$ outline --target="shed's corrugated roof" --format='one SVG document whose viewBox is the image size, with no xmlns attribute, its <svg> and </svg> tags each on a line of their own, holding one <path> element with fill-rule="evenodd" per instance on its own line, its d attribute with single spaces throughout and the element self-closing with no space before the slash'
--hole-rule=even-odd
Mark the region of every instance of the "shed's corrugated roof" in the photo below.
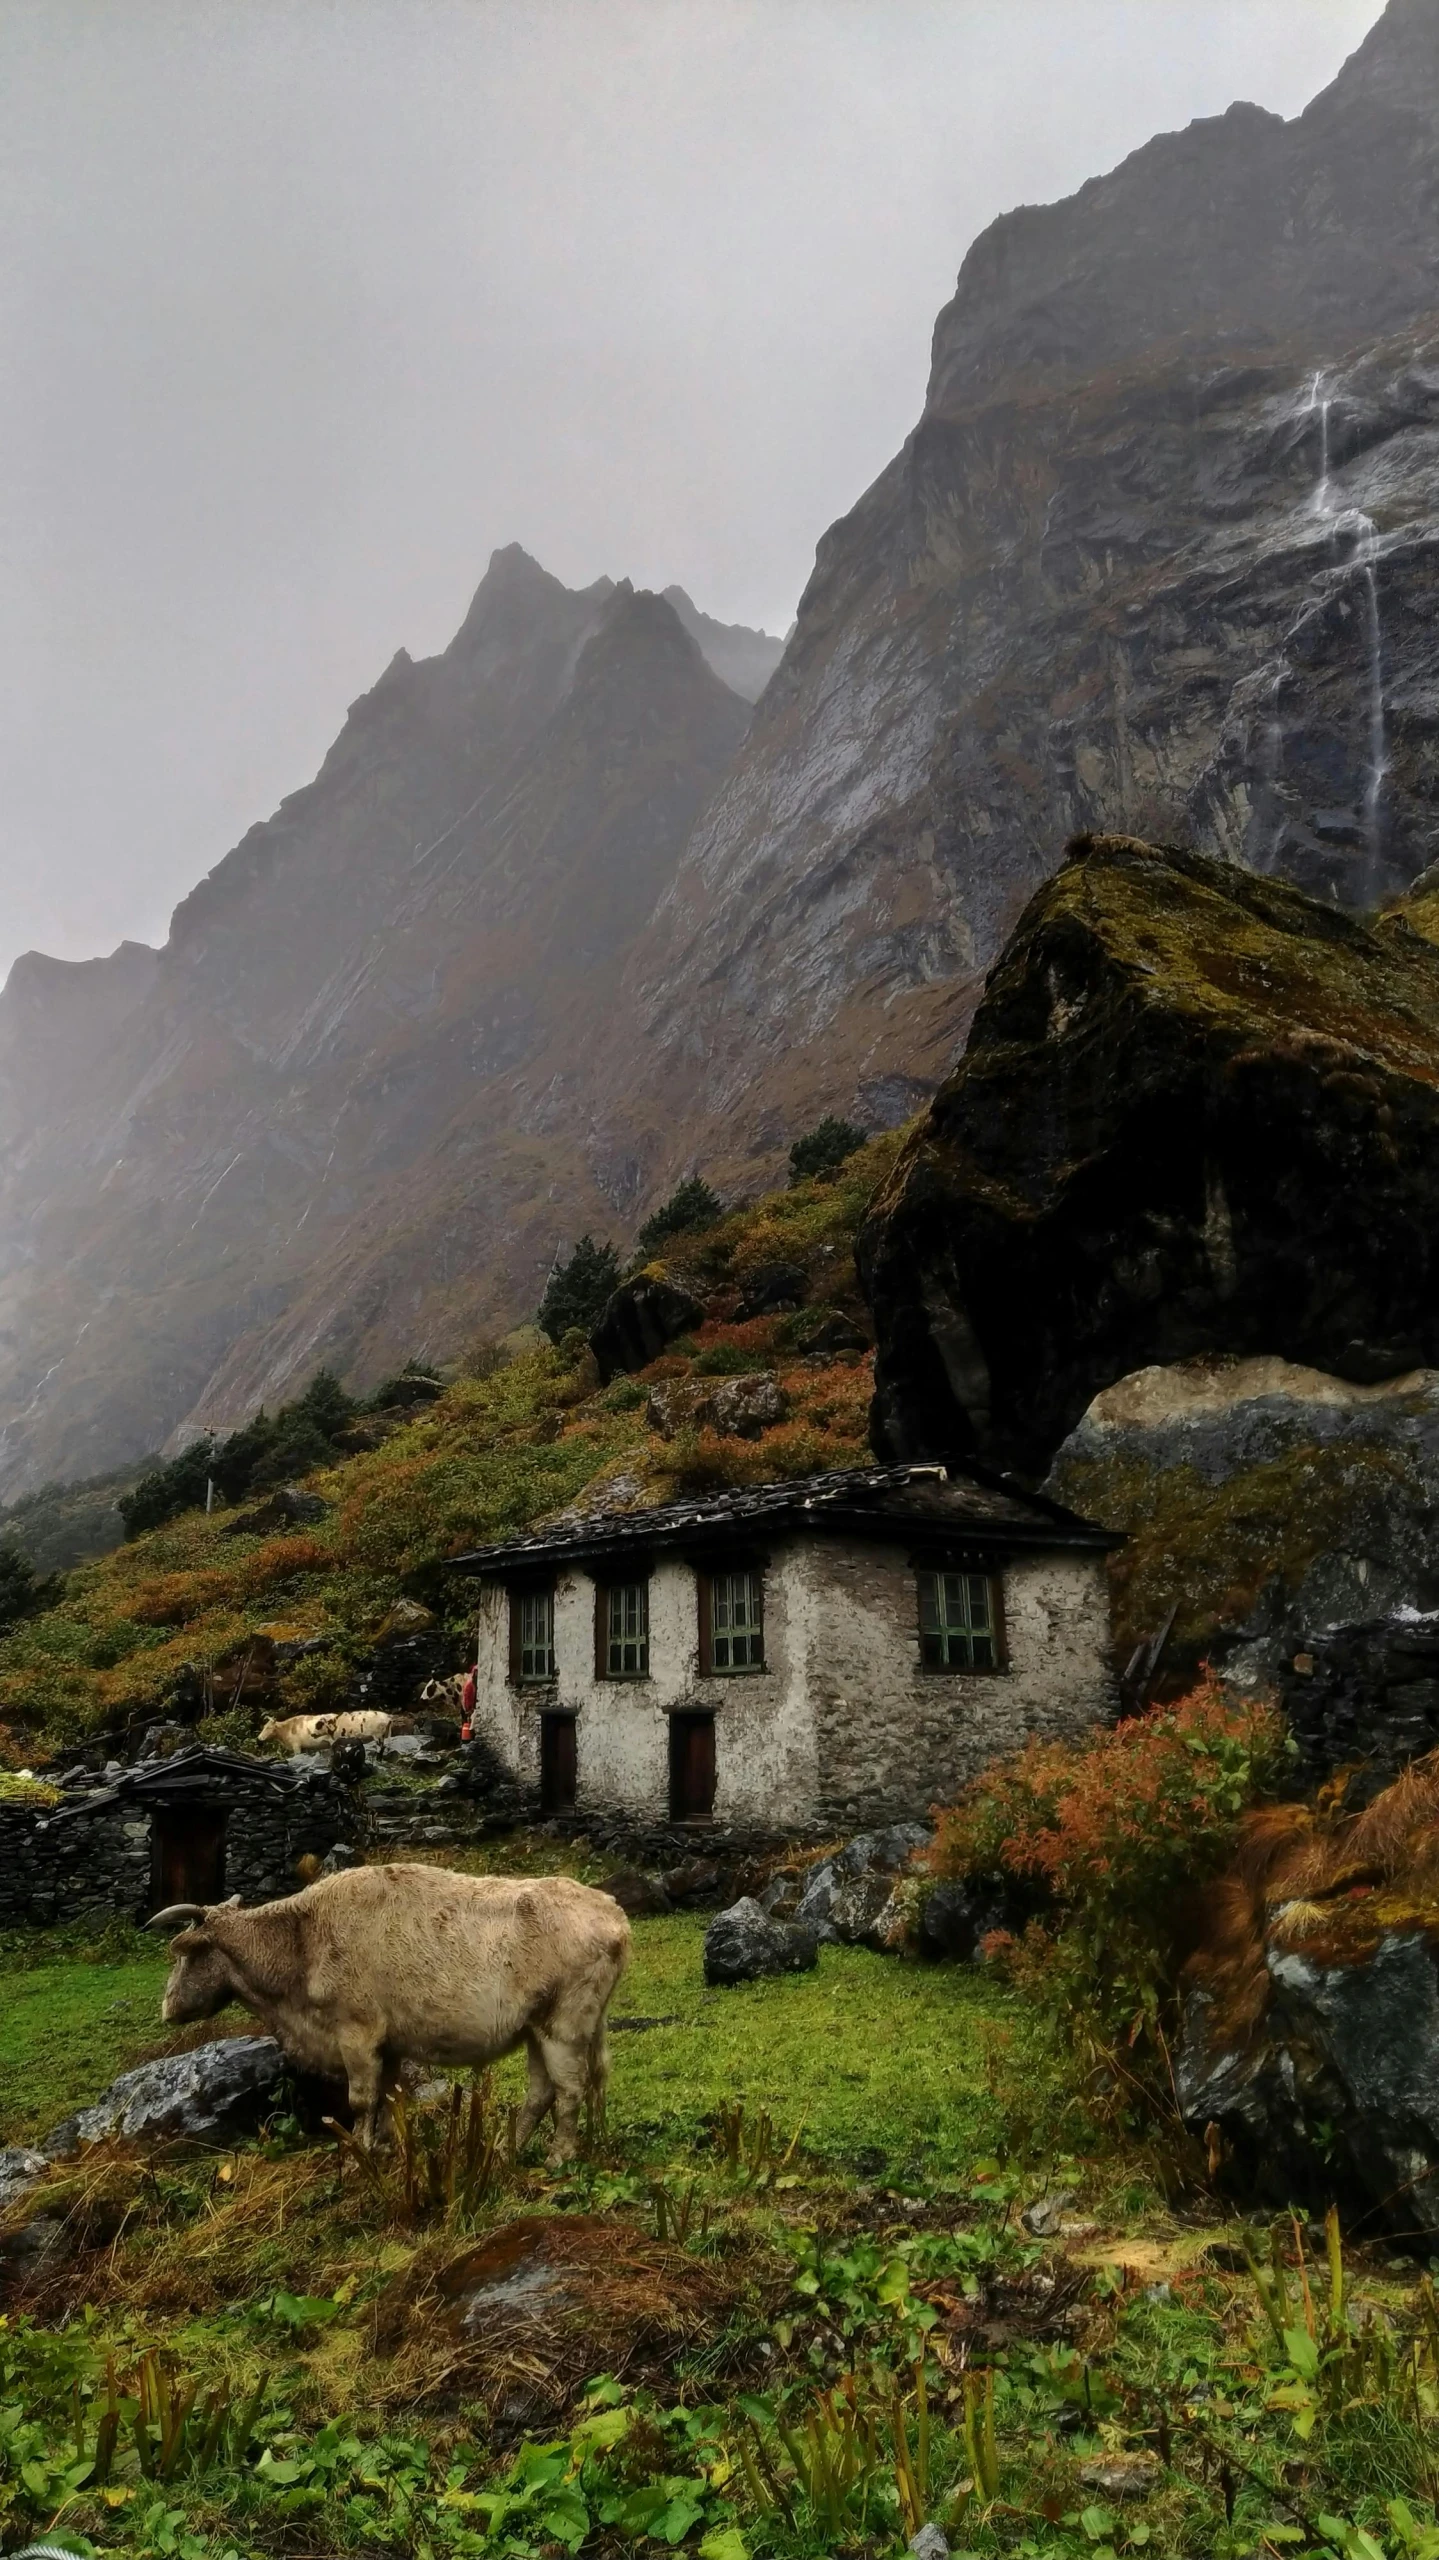
<svg viewBox="0 0 1439 2560">
<path fill-rule="evenodd" d="M 722 1544 L 761 1529 L 874 1537 L 897 1533 L 1015 1548 L 1079 1547 L 1103 1551 L 1123 1543 L 1119 1536 L 981 1466 L 905 1464 L 835 1471 L 627 1512 L 567 1518 L 545 1529 L 449 1558 L 450 1569 L 498 1575 L 536 1563 L 595 1560 L 656 1547 Z"/>
</svg>

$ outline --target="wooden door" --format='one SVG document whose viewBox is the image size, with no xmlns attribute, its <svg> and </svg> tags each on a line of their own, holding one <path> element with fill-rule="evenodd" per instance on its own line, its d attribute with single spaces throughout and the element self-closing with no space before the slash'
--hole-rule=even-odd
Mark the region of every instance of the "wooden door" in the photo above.
<svg viewBox="0 0 1439 2560">
<path fill-rule="evenodd" d="M 224 1898 L 225 1813 L 217 1808 L 187 1807 L 156 1807 L 151 1819 L 153 1909 L 161 1909 L 180 1903 L 215 1904 Z"/>
<path fill-rule="evenodd" d="M 577 1761 L 576 1720 L 572 1714 L 544 1711 L 540 1717 L 540 1791 L 541 1811 L 547 1815 L 573 1812 L 576 1803 Z"/>
<path fill-rule="evenodd" d="M 713 1814 L 716 1777 L 715 1742 L 715 1720 L 713 1714 L 685 1712 L 670 1717 L 670 1818 L 679 1821 L 708 1820 Z"/>
</svg>

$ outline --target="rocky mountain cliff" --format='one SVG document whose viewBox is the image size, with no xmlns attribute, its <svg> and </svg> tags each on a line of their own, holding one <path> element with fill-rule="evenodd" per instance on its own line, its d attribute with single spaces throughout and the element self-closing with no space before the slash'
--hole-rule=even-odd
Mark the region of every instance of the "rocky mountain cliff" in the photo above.
<svg viewBox="0 0 1439 2560">
<path fill-rule="evenodd" d="M 1065 202 L 1006 214 L 975 243 L 937 326 L 924 416 L 893 463 L 822 543 L 794 632 L 727 784 L 703 822 L 631 970 L 636 1011 L 685 1135 L 740 1165 L 766 1135 L 774 1095 L 823 1067 L 835 1106 L 892 1110 L 933 1083 L 954 1055 L 988 964 L 1072 831 L 1108 828 L 1192 843 L 1360 908 L 1407 881 L 1439 848 L 1439 674 L 1433 640 L 1439 528 L 1439 0 L 1395 0 L 1329 89 L 1292 123 L 1245 104 L 1152 142 Z"/>
<path fill-rule="evenodd" d="M 1064 203 L 1006 214 L 972 248 L 936 331 L 925 413 L 896 459 L 825 540 L 780 665 L 764 635 L 719 629 L 682 594 L 569 593 L 516 550 L 499 554 L 450 650 L 421 666 L 401 654 L 353 712 L 317 780 L 251 833 L 181 907 L 163 955 L 124 951 L 78 972 L 27 960 L 0 1001 L 0 1490 L 114 1464 L 189 1424 L 230 1422 L 325 1358 L 356 1377 L 529 1312 L 555 1245 L 587 1226 L 618 1235 L 695 1163 L 726 1193 L 759 1188 L 798 1129 L 830 1109 L 890 1127 L 933 1094 L 953 1063 L 990 963 L 1072 830 L 1111 829 L 1191 843 L 1359 909 L 1409 881 L 1439 848 L 1439 695 L 1433 565 L 1439 554 L 1439 0 L 1396 0 L 1330 88 L 1291 123 L 1247 105 L 1154 141 Z"/>
<path fill-rule="evenodd" d="M 425 1342 L 503 1326 L 531 1307 L 558 1233 L 612 1217 L 561 1107 L 638 930 L 671 876 L 690 825 L 732 757 L 749 717 L 663 599 L 604 582 L 576 595 L 515 548 L 497 554 L 462 627 L 443 656 L 418 665 L 401 652 L 352 713 L 317 778 L 244 841 L 178 908 L 164 952 L 122 951 L 74 970 L 31 957 L 17 964 L 0 1007 L 0 1369 L 7 1489 L 102 1467 L 162 1441 L 180 1424 L 229 1423 L 324 1360 L 357 1374 L 377 1373 Z"/>
</svg>

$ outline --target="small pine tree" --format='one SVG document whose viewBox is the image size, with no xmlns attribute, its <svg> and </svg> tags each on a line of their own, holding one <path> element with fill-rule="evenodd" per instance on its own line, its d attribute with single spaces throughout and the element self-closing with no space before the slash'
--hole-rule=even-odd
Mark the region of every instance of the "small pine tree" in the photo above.
<svg viewBox="0 0 1439 2560">
<path fill-rule="evenodd" d="M 794 1143 L 789 1151 L 790 1187 L 807 1178 L 827 1178 L 836 1173 L 845 1160 L 866 1143 L 866 1133 L 853 1123 L 829 1114 L 817 1126 Z"/>
<path fill-rule="evenodd" d="M 619 1285 L 621 1276 L 617 1251 L 611 1242 L 599 1244 L 587 1233 L 580 1238 L 568 1260 L 555 1262 L 537 1313 L 538 1327 L 558 1346 L 566 1333 L 575 1330 L 588 1334 L 597 1323 L 611 1294 Z"/>
<path fill-rule="evenodd" d="M 712 1227 L 723 1214 L 723 1204 L 711 1188 L 699 1175 L 692 1175 L 680 1183 L 667 1201 L 642 1224 L 637 1233 L 637 1247 L 647 1258 L 673 1235 Z"/>
</svg>

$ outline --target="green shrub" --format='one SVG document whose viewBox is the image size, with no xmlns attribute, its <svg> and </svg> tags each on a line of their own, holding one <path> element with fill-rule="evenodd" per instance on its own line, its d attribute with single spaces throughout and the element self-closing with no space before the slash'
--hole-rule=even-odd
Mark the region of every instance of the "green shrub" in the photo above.
<svg viewBox="0 0 1439 2560">
<path fill-rule="evenodd" d="M 827 1178 L 836 1173 L 844 1162 L 866 1144 L 866 1133 L 853 1123 L 829 1114 L 812 1130 L 793 1143 L 789 1152 L 790 1180 L 792 1186 L 808 1178 Z"/>
<path fill-rule="evenodd" d="M 708 1344 L 697 1353 L 693 1365 L 696 1374 L 708 1376 L 731 1376 L 763 1371 L 769 1364 L 763 1352 L 731 1342 L 720 1341 Z"/>
<path fill-rule="evenodd" d="M 569 1258 L 553 1267 L 537 1313 L 537 1323 L 553 1345 L 559 1345 L 566 1333 L 576 1329 L 587 1335 L 599 1321 L 609 1297 L 620 1284 L 621 1275 L 617 1251 L 611 1243 L 598 1244 L 588 1233 L 581 1237 Z"/>
<path fill-rule="evenodd" d="M 713 1227 L 725 1213 L 717 1195 L 701 1177 L 694 1175 L 681 1182 L 671 1196 L 639 1228 L 636 1241 L 640 1256 L 648 1260 L 670 1237 Z"/>
</svg>

